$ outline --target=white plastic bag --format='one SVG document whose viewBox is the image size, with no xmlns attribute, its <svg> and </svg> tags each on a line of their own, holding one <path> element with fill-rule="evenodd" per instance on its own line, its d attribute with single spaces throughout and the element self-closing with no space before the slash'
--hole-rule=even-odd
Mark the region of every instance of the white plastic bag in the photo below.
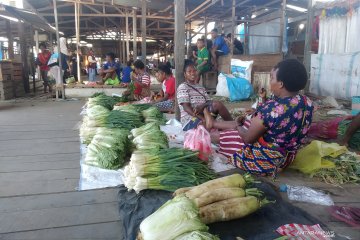
<svg viewBox="0 0 360 240">
<path fill-rule="evenodd" d="M 231 73 L 236 77 L 244 78 L 251 82 L 251 73 L 252 69 L 253 61 L 244 61 L 237 59 L 231 59 Z"/>
<path fill-rule="evenodd" d="M 216 96 L 228 97 L 228 98 L 230 97 L 230 93 L 227 84 L 226 75 L 222 73 L 220 73 L 218 77 L 218 83 L 216 89 Z"/>
</svg>

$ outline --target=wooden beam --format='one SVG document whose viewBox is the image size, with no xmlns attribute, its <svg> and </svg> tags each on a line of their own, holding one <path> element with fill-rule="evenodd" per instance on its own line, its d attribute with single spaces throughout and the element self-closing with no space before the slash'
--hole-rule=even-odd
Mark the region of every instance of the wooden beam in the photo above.
<svg viewBox="0 0 360 240">
<path fill-rule="evenodd" d="M 39 53 L 39 37 L 38 30 L 35 30 L 35 56 L 37 57 Z M 36 66 L 36 72 L 39 79 L 40 77 L 40 67 L 38 66 Z M 35 79 L 33 79 L 33 90 L 35 94 L 36 91 L 36 86 Z M 50 51 L 51 53 L 51 50 Z"/>
<path fill-rule="evenodd" d="M 38 8 L 37 11 L 42 12 L 42 11 L 53 10 L 53 6 L 51 4 L 50 6 L 41 8 Z M 57 7 L 59 11 L 60 8 L 72 6 L 74 5 L 71 3 L 64 3 L 66 4 L 58 5 Z"/>
<path fill-rule="evenodd" d="M 133 10 L 133 60 L 135 61 L 137 57 L 137 23 L 136 10 Z"/>
<path fill-rule="evenodd" d="M 306 25 L 305 41 L 304 54 L 304 64 L 308 72 L 309 74 L 311 70 L 311 53 L 312 37 L 313 23 L 314 19 L 314 15 L 313 0 L 308 0 L 307 22 Z M 309 81 L 308 83 L 305 90 L 308 90 L 309 86 Z"/>
<path fill-rule="evenodd" d="M 141 10 L 142 15 L 141 22 L 141 31 L 142 41 L 141 45 L 142 49 L 141 48 L 142 54 L 142 59 L 145 65 L 146 63 L 146 28 L 146 20 L 147 4 L 146 0 L 142 0 L 142 6 Z"/>
<path fill-rule="evenodd" d="M 101 14 L 102 12 L 91 6 L 83 4 L 85 5 L 83 6 L 85 6 L 89 9 L 95 12 L 96 13 Z M 118 27 L 119 27 L 115 21 L 110 18 L 107 18 L 111 23 Z M 106 12 L 103 12 L 103 14 L 106 14 Z M 105 8 L 102 9 L 105 11 Z"/>
<path fill-rule="evenodd" d="M 281 18 L 280 21 L 280 35 L 279 42 L 280 40 L 279 47 L 279 53 L 282 53 L 282 48 L 284 36 L 285 28 L 286 9 L 286 2 L 287 2 L 286 0 L 282 0 Z"/>
<path fill-rule="evenodd" d="M 65 99 L 65 94 L 63 80 L 62 65 L 61 60 L 60 41 L 59 30 L 58 21 L 58 17 L 56 3 L 57 5 L 56 0 L 53 0 L 54 11 L 55 23 L 56 28 L 57 46 L 58 53 L 59 71 L 58 76 L 60 79 L 60 86 L 57 85 L 59 84 L 56 84 L 56 89 L 55 87 L 56 93 L 56 97 L 57 101 L 59 97 L 58 94 L 59 87 L 60 88 L 62 94 L 62 98 Z"/>
<path fill-rule="evenodd" d="M 175 76 L 176 82 L 176 89 L 178 89 L 179 85 L 184 82 L 184 76 L 183 71 L 185 55 L 185 44 L 184 46 L 185 40 L 185 0 L 174 0 L 175 10 L 175 40 L 174 38 L 175 48 L 174 46 L 175 51 L 174 54 L 175 58 L 176 78 Z M 180 121 L 180 111 L 176 100 L 175 106 L 175 111 L 176 119 Z"/>
<path fill-rule="evenodd" d="M 79 15 L 80 5 L 79 3 L 75 3 L 75 22 L 76 40 L 76 48 L 77 52 L 76 56 L 77 62 L 77 77 L 79 82 L 82 83 L 81 77 L 80 60 L 79 51 L 80 51 L 79 47 L 80 43 L 80 36 L 79 38 L 80 32 L 80 24 L 79 19 L 80 19 Z"/>
<path fill-rule="evenodd" d="M 129 61 L 130 59 L 130 49 L 129 42 L 130 38 L 129 27 L 129 14 L 130 13 L 126 12 L 126 16 L 125 20 L 126 24 L 125 23 L 126 29 L 126 55 L 127 53 L 126 61 Z"/>
<path fill-rule="evenodd" d="M 124 14 L 112 14 L 108 13 L 104 14 L 88 13 L 82 13 L 81 12 L 80 17 L 117 17 L 115 18 L 122 17 L 126 17 L 126 15 Z M 169 20 L 173 19 L 173 16 L 156 16 L 146 15 L 146 19 L 169 19 Z M 60 17 L 74 17 L 74 13 L 62 13 L 57 15 Z M 50 13 L 41 13 L 38 15 L 43 16 L 54 16 L 54 14 Z M 137 15 L 138 18 L 142 18 L 142 15 Z"/>
<path fill-rule="evenodd" d="M 11 22 L 10 20 L 6 20 L 6 29 L 8 41 L 8 58 L 12 60 L 14 59 L 14 53 L 13 42 L 13 38 L 11 26 Z"/>
<path fill-rule="evenodd" d="M 205 0 L 204 2 L 199 5 L 184 17 L 188 18 L 192 17 L 190 16 L 192 15 L 198 11 L 199 10 L 205 7 L 205 4 L 206 6 L 209 2 L 210 4 L 212 0 Z"/>
<path fill-rule="evenodd" d="M 236 1 L 234 0 L 232 2 L 232 19 L 231 34 L 232 32 L 231 37 L 231 45 L 230 52 L 231 50 L 231 55 L 233 55 L 234 49 L 234 42 L 235 26 L 235 19 Z"/>
<path fill-rule="evenodd" d="M 207 43 L 208 29 L 207 31 L 208 27 L 207 29 L 208 24 L 207 19 L 208 18 L 204 17 L 204 21 L 205 35 L 205 45 L 207 48 Z"/>
<path fill-rule="evenodd" d="M 30 92 L 29 76 L 28 57 L 27 45 L 26 38 L 25 29 L 27 29 L 23 26 L 26 24 L 19 21 L 18 24 L 20 43 L 21 60 L 23 67 L 23 81 L 25 92 L 28 93 Z"/>
<path fill-rule="evenodd" d="M 210 4 L 200 9 L 195 13 L 187 18 L 187 19 L 191 19 L 195 17 L 206 10 L 207 9 L 217 3 L 219 0 L 213 0 Z"/>
</svg>

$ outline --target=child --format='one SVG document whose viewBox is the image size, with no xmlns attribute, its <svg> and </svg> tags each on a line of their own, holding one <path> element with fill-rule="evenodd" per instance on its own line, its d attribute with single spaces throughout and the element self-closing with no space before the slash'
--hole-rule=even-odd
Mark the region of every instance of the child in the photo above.
<svg viewBox="0 0 360 240">
<path fill-rule="evenodd" d="M 209 64 L 209 52 L 205 45 L 204 39 L 201 39 L 201 38 L 197 40 L 197 49 L 198 47 L 197 56 L 197 65 L 196 69 L 197 69 L 199 75 L 210 70 Z"/>
<path fill-rule="evenodd" d="M 131 65 L 132 65 L 132 61 L 128 61 L 127 64 L 127 65 L 122 71 L 122 76 L 121 87 L 127 87 L 131 81 L 131 74 L 132 70 Z"/>
</svg>

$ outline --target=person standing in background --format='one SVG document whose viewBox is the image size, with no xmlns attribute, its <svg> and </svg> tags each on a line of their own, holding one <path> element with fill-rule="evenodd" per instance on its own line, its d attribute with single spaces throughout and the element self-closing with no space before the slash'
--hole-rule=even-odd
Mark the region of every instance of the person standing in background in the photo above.
<svg viewBox="0 0 360 240">
<path fill-rule="evenodd" d="M 233 50 L 233 54 L 237 55 L 245 53 L 244 52 L 243 46 L 241 42 L 241 41 L 234 37 Z M 228 33 L 225 39 L 229 47 L 230 49 L 232 45 L 231 40 L 231 36 L 232 36 L 230 32 L 229 35 Z"/>
<path fill-rule="evenodd" d="M 211 35 L 213 40 L 213 45 L 211 49 L 211 59 L 213 66 L 214 69 L 212 70 L 217 71 L 218 69 L 218 57 L 226 55 L 230 54 L 229 53 L 229 48 L 224 39 L 225 38 L 220 35 L 218 35 L 218 31 L 216 28 L 211 31 Z"/>
<path fill-rule="evenodd" d="M 91 83 L 95 83 L 96 81 L 96 72 L 97 62 L 95 58 L 94 53 L 92 49 L 90 49 L 88 56 L 88 68 L 89 82 Z"/>
<path fill-rule="evenodd" d="M 68 49 L 67 42 L 66 38 L 62 37 L 60 39 L 60 56 L 62 68 L 63 72 L 64 70 L 63 77 L 63 83 L 67 83 L 66 82 L 65 80 L 69 77 L 70 71 L 68 62 L 70 54 Z"/>
<path fill-rule="evenodd" d="M 198 47 L 197 55 L 196 68 L 198 72 L 199 76 L 200 75 L 210 70 L 209 65 L 209 53 L 205 45 L 204 39 L 201 38 L 197 40 L 197 49 Z"/>
<path fill-rule="evenodd" d="M 40 68 L 40 74 L 43 81 L 44 89 L 44 93 L 47 93 L 47 89 L 48 87 L 50 93 L 52 90 L 50 83 L 49 85 L 48 73 L 49 69 L 48 62 L 51 56 L 51 52 L 46 48 L 46 44 L 44 43 L 40 43 L 39 47 L 41 51 L 38 55 L 36 62 L 36 63 Z"/>
</svg>

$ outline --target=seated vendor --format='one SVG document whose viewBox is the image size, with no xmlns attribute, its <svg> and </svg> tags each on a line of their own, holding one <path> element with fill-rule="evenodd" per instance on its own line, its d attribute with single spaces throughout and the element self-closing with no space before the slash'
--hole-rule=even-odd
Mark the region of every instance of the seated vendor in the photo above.
<svg viewBox="0 0 360 240">
<path fill-rule="evenodd" d="M 211 50 L 211 61 L 213 65 L 213 70 L 216 71 L 218 70 L 218 57 L 226 55 L 230 54 L 229 53 L 229 48 L 223 36 L 219 35 L 217 29 L 213 29 L 211 32 L 211 35 L 213 40 L 213 44 Z"/>
<path fill-rule="evenodd" d="M 154 105 L 159 108 L 160 111 L 165 112 L 173 111 L 174 109 L 175 97 L 175 79 L 169 66 L 170 65 L 160 65 L 156 74 L 156 77 L 159 82 L 162 83 L 162 89 L 159 95 L 155 100 Z"/>
<path fill-rule="evenodd" d="M 232 119 L 231 115 L 224 105 L 218 101 L 211 101 L 204 87 L 197 84 L 199 76 L 194 63 L 192 61 L 186 60 L 184 67 L 184 74 L 185 82 L 180 85 L 177 90 L 177 98 L 179 106 L 181 113 L 181 122 L 183 125 L 185 131 L 190 129 L 195 128 L 205 120 L 203 113 L 204 109 L 208 109 L 211 114 L 215 117 L 220 115 L 223 120 L 227 121 L 231 121 Z"/>
<path fill-rule="evenodd" d="M 123 87 L 127 87 L 131 81 L 131 76 L 132 70 L 133 72 L 131 65 L 132 67 L 132 61 L 128 61 L 127 64 L 127 66 L 123 68 L 122 73 L 121 86 Z"/>
<path fill-rule="evenodd" d="M 220 145 L 219 152 L 228 157 L 232 164 L 241 169 L 254 174 L 269 175 L 275 174 L 280 170 L 288 166 L 294 159 L 297 151 L 301 146 L 306 136 L 312 120 L 312 116 L 313 108 L 312 103 L 307 97 L 298 93 L 306 86 L 307 80 L 307 73 L 305 67 L 299 62 L 293 59 L 290 59 L 279 62 L 271 71 L 270 87 L 274 97 L 264 102 L 253 115 L 250 121 L 214 121 L 210 113 L 204 110 L 206 125 L 207 129 L 217 129 L 221 132 L 211 132 L 212 141 Z"/>
<path fill-rule="evenodd" d="M 134 69 L 136 74 L 136 79 L 134 82 L 135 88 L 134 92 L 134 96 L 136 100 L 140 100 L 146 97 L 150 97 L 151 94 L 150 87 L 151 82 L 150 75 L 146 72 L 144 63 L 140 60 L 136 60 L 133 65 L 134 65 Z"/>
<path fill-rule="evenodd" d="M 98 82 L 99 84 L 114 85 L 118 85 L 120 82 L 120 70 L 121 72 L 120 66 L 119 64 L 115 62 L 115 54 L 111 52 L 107 54 L 106 55 L 106 62 L 103 66 L 99 71 L 100 76 L 102 77 L 102 81 Z"/>
<path fill-rule="evenodd" d="M 360 112 L 357 116 L 353 117 L 349 126 L 346 130 L 345 134 L 342 139 L 340 143 L 341 144 L 347 146 L 348 146 L 350 141 L 355 134 L 356 134 L 360 135 Z M 356 149 L 356 150 L 360 150 L 360 149 Z"/>
</svg>

